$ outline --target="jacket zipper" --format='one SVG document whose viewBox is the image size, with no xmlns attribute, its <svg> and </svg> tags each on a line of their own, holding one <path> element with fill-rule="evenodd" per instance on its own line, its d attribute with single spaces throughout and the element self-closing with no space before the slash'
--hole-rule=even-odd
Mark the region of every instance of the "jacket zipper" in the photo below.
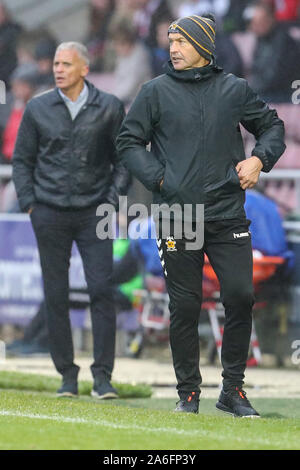
<svg viewBox="0 0 300 470">
<path fill-rule="evenodd" d="M 200 98 L 200 124 L 202 129 L 201 136 L 201 149 L 202 147 L 201 153 L 203 157 L 200 162 L 200 186 L 203 197 L 204 199 L 204 173 L 206 165 L 205 154 L 205 138 L 204 119 L 203 100 L 201 95 Z"/>
<path fill-rule="evenodd" d="M 72 129 L 71 136 L 71 147 L 73 151 L 73 137 L 75 125 L 75 121 L 77 120 L 78 116 L 82 114 L 82 112 L 86 110 L 88 106 L 86 102 L 83 106 L 82 106 L 74 119 L 73 120 L 70 112 L 65 102 L 63 103 L 66 108 L 68 113 L 69 119 L 71 122 L 71 131 Z M 71 197 L 72 193 L 71 186 L 71 182 L 72 168 L 71 171 L 69 169 L 69 182 L 68 187 L 69 185 L 68 198 L 68 204 L 70 207 L 71 203 Z"/>
</svg>

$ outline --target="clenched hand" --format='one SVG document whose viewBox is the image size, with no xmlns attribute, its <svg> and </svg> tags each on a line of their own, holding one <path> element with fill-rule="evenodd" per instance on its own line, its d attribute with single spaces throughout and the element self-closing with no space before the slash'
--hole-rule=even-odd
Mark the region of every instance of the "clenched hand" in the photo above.
<svg viewBox="0 0 300 470">
<path fill-rule="evenodd" d="M 254 187 L 258 180 L 263 165 L 260 159 L 255 156 L 249 158 L 238 163 L 236 167 L 237 172 L 240 180 L 240 184 L 241 188 L 245 190 Z"/>
</svg>

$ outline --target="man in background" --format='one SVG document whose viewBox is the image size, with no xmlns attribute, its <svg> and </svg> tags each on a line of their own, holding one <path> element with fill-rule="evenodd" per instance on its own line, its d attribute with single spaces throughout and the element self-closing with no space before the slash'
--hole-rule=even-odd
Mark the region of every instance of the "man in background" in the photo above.
<svg viewBox="0 0 300 470">
<path fill-rule="evenodd" d="M 267 4 L 259 4 L 254 8 L 249 28 L 254 33 L 257 39 L 252 65 L 248 79 L 251 86 L 264 100 L 270 103 L 291 103 L 292 90 L 292 81 L 299 79 L 300 74 L 299 57 L 299 46 L 282 24 L 276 20 L 274 10 L 272 6 Z"/>
<path fill-rule="evenodd" d="M 116 159 L 115 139 L 124 116 L 124 107 L 116 97 L 98 90 L 86 80 L 89 69 L 89 60 L 86 47 L 76 42 L 62 43 L 57 49 L 53 65 L 56 88 L 32 99 L 27 105 L 19 131 L 13 159 L 13 177 L 21 210 L 30 214 L 39 250 L 44 284 L 45 308 L 48 327 L 50 352 L 56 368 L 62 376 L 62 385 L 58 392 L 59 396 L 77 396 L 79 367 L 75 364 L 69 312 L 69 281 L 68 276 L 72 245 L 76 241 L 82 259 L 90 299 L 94 354 L 94 360 L 91 369 L 94 380 L 92 395 L 100 399 L 117 397 L 117 392 L 110 384 L 114 364 L 116 323 L 112 283 L 112 239 L 99 239 L 96 234 L 96 227 L 99 219 L 96 215 L 96 210 L 100 203 L 109 203 L 117 207 L 119 195 L 125 194 L 129 183 L 128 173 Z"/>
<path fill-rule="evenodd" d="M 6 105 L 0 107 L 1 158 L 3 163 L 11 163 L 11 161 L 18 131 L 27 102 L 32 98 L 36 90 L 38 73 L 35 64 L 22 64 L 15 69 L 11 77 L 11 88 L 7 95 L 7 101 Z"/>
</svg>

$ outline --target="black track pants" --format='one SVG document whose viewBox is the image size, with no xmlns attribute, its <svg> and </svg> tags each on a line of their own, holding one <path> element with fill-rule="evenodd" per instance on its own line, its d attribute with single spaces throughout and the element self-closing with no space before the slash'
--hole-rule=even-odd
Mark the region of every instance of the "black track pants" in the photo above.
<svg viewBox="0 0 300 470">
<path fill-rule="evenodd" d="M 245 219 L 230 219 L 221 221 L 206 222 L 204 228 L 204 245 L 202 249 L 186 251 L 186 240 L 183 238 L 170 243 L 165 239 L 158 238 L 158 247 L 164 271 L 170 302 L 170 341 L 175 372 L 178 384 L 178 393 L 185 392 L 198 391 L 202 380 L 199 368 L 199 348 L 198 323 L 202 300 L 202 271 L 205 252 L 219 279 L 221 291 L 221 300 L 225 308 L 225 319 L 222 349 L 223 383 L 224 390 L 232 386 L 241 386 L 243 382 L 250 341 L 252 321 L 252 309 L 254 302 L 254 297 L 252 277 L 253 268 L 251 238 L 248 228 L 250 222 Z"/>
</svg>

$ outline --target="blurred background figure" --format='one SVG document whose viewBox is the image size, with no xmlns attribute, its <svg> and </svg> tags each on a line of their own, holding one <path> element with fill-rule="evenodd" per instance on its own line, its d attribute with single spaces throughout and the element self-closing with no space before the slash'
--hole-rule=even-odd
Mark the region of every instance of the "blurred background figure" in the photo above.
<svg viewBox="0 0 300 470">
<path fill-rule="evenodd" d="M 91 72 L 99 72 L 104 71 L 108 67 L 107 63 L 107 45 L 108 31 L 110 23 L 116 8 L 116 0 L 91 0 L 89 7 L 89 28 L 88 35 L 85 41 L 85 44 L 88 50 L 90 59 L 90 68 Z"/>
<path fill-rule="evenodd" d="M 299 21 L 300 0 L 262 0 L 262 2 L 273 7 L 277 21 L 287 22 L 292 23 Z"/>
<path fill-rule="evenodd" d="M 129 5 L 133 8 L 133 22 L 136 27 L 139 38 L 143 40 L 149 47 L 157 47 L 157 42 L 156 38 L 157 36 L 157 25 L 162 17 L 172 17 L 172 13 L 171 9 L 167 0 L 128 0 Z"/>
<path fill-rule="evenodd" d="M 12 156 L 19 128 L 27 102 L 32 98 L 35 93 L 37 88 L 38 67 L 33 63 L 19 65 L 14 71 L 11 77 L 11 90 L 7 94 L 7 104 L 4 106 L 0 106 L 0 144 L 1 148 L 0 159 L 0 163 L 5 164 L 11 164 Z M 14 184 L 10 179 L 3 179 L 0 186 L 0 210 L 4 212 L 18 212 L 19 210 Z"/>
<path fill-rule="evenodd" d="M 216 45 L 216 56 L 218 65 L 222 67 L 226 73 L 232 73 L 240 77 L 244 77 L 244 68 L 242 59 L 238 49 L 232 39 L 231 36 L 226 33 L 217 31 L 215 43 Z"/>
<path fill-rule="evenodd" d="M 251 8 L 255 2 L 255 0 L 230 0 L 227 10 L 224 14 L 222 19 L 223 29 L 225 33 L 231 34 L 238 31 L 245 31 L 247 27 L 249 14 L 249 8 Z"/>
<path fill-rule="evenodd" d="M 43 38 L 37 43 L 34 56 L 38 69 L 38 73 L 36 82 L 37 86 L 37 92 L 42 92 L 54 87 L 55 83 L 53 75 L 53 60 L 57 46 L 58 45 L 55 39 L 49 37 L 47 38 Z"/>
<path fill-rule="evenodd" d="M 0 2 L 0 80 L 3 80 L 6 84 L 7 87 L 9 87 L 10 81 L 10 77 L 13 71 L 17 65 L 17 55 L 16 51 L 18 38 L 20 34 L 22 29 L 20 25 L 16 23 L 11 19 L 7 9 L 4 2 Z"/>
<path fill-rule="evenodd" d="M 149 52 L 145 45 L 139 40 L 136 29 L 128 20 L 126 17 L 116 19 L 118 20 L 112 23 L 110 32 L 116 56 L 116 64 L 114 72 L 114 80 L 115 84 L 112 92 L 123 102 L 125 106 L 129 106 L 137 94 L 142 84 L 152 78 L 151 65 L 151 61 Z"/>
<path fill-rule="evenodd" d="M 292 82 L 300 77 L 299 46 L 286 29 L 276 20 L 274 8 L 269 4 L 263 3 L 255 6 L 253 10 L 249 27 L 256 37 L 256 46 L 254 51 L 252 67 L 248 78 L 250 85 L 265 101 L 275 103 L 290 102 L 292 93 Z"/>
<path fill-rule="evenodd" d="M 273 178 L 262 178 L 257 189 L 277 203 L 285 223 L 294 225 L 286 231 L 289 236 L 300 233 L 291 220 L 297 225 L 300 219 L 300 138 L 300 108 L 292 103 L 292 92 L 295 99 L 300 96 L 299 91 L 291 87 L 292 81 L 300 78 L 299 64 L 300 30 L 300 0 L 80 0 L 80 7 L 75 9 L 72 2 L 61 2 L 54 0 L 41 12 L 41 1 L 0 0 L 0 80 L 5 80 L 7 89 L 6 105 L 0 105 L 0 212 L 19 212 L 14 186 L 10 178 L 11 156 L 18 128 L 26 102 L 34 95 L 53 87 L 52 61 L 56 45 L 65 40 L 78 40 L 86 44 L 91 60 L 91 72 L 88 78 L 97 87 L 105 91 L 117 94 L 128 107 L 144 82 L 163 73 L 165 64 L 169 59 L 169 45 L 167 29 L 174 19 L 187 15 L 213 13 L 217 19 L 216 52 L 217 63 L 226 71 L 249 80 L 253 88 L 276 109 L 285 123 L 287 149 L 279 164 Z M 153 196 L 134 178 L 128 196 L 128 205 L 138 202 L 145 204 L 149 211 Z M 300 268 L 296 269 L 291 287 L 291 318 L 300 325 L 299 305 L 300 293 Z M 242 128 L 243 137 L 247 146 L 247 156 L 252 145 L 250 135 Z M 291 245 L 300 261 L 300 242 L 291 241 Z M 274 316 L 268 312 L 269 322 L 274 321 Z M 263 343 L 267 335 L 263 335 Z"/>
<path fill-rule="evenodd" d="M 194 14 L 203 15 L 209 12 L 213 13 L 218 19 L 222 18 L 225 14 L 229 8 L 230 4 L 230 0 L 188 0 L 190 1 L 181 2 L 178 11 L 178 17 L 189 16 Z"/>
<path fill-rule="evenodd" d="M 19 127 L 26 104 L 33 96 L 37 88 L 38 70 L 37 66 L 34 64 L 23 64 L 16 68 L 11 77 L 11 90 L 7 95 L 7 104 L 0 107 L 0 125 L 1 153 L 2 163 L 11 163 L 12 156 Z"/>
<path fill-rule="evenodd" d="M 153 76 L 158 76 L 164 73 L 163 67 L 166 62 L 170 59 L 169 48 L 168 29 L 173 20 L 173 17 L 162 17 L 158 22 L 156 26 L 156 46 L 151 48 L 152 64 L 152 72 Z"/>
</svg>

